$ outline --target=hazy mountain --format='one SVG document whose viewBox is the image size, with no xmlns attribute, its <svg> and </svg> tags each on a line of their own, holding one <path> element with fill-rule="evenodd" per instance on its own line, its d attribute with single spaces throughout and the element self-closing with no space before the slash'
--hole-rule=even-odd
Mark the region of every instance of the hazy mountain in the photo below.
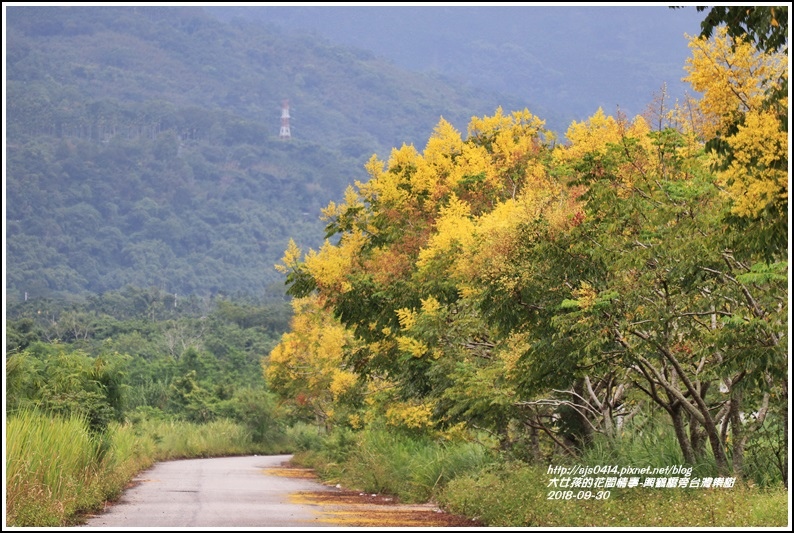
<svg viewBox="0 0 794 533">
<path fill-rule="evenodd" d="M 697 35 L 704 15 L 693 8 L 671 9 L 667 5 L 621 6 L 525 5 L 393 6 L 288 6 L 206 7 L 207 11 L 225 19 L 240 17 L 277 27 L 289 35 L 309 33 L 329 38 L 336 43 L 353 46 L 392 60 L 398 65 L 415 71 L 434 72 L 460 80 L 463 84 L 513 96 L 537 115 L 547 119 L 552 129 L 564 132 L 571 120 L 584 120 L 600 107 L 612 114 L 617 106 L 630 115 L 642 113 L 646 105 L 665 83 L 672 98 L 682 96 L 689 86 L 681 81 L 686 58 L 690 56 L 685 34 Z"/>
</svg>

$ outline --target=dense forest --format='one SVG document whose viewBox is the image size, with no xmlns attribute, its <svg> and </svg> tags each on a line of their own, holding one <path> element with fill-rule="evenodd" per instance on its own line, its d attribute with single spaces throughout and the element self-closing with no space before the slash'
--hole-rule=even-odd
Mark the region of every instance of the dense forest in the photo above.
<svg viewBox="0 0 794 533">
<path fill-rule="evenodd" d="M 41 298 L 11 304 L 7 307 L 5 376 L 7 408 L 11 413 L 33 407 L 60 414 L 79 413 L 85 416 L 96 429 L 104 429 L 112 421 L 118 422 L 137 417 L 173 417 L 198 422 L 207 422 L 220 417 L 242 418 L 267 416 L 268 397 L 261 367 L 261 357 L 273 348 L 286 327 L 291 313 L 287 302 L 262 304 L 252 300 L 191 297 L 180 299 L 155 289 L 128 289 L 90 296 L 77 304 Z M 253 432 L 267 431 L 254 423 Z"/>
<path fill-rule="evenodd" d="M 291 236 L 304 245 L 318 246 L 322 240 L 321 208 L 342 194 L 347 184 L 365 176 L 364 164 L 373 153 L 386 153 L 395 145 L 424 142 L 440 115 L 463 127 L 473 114 L 492 111 L 501 100 L 496 96 L 459 87 L 435 77 L 410 73 L 371 55 L 338 47 L 316 37 L 284 35 L 259 23 L 223 23 L 198 8 L 10 7 L 7 12 L 7 221 L 7 291 L 11 301 L 35 297 L 53 297 L 150 286 L 181 295 L 264 295 L 269 285 L 282 280 L 273 268 Z M 278 139 L 283 99 L 290 100 L 291 140 Z"/>
</svg>

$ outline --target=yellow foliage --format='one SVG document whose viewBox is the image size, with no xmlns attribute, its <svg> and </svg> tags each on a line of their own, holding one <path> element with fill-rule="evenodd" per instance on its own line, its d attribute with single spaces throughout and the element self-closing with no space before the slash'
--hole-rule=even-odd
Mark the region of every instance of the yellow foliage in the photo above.
<svg viewBox="0 0 794 533">
<path fill-rule="evenodd" d="M 560 160 L 567 161 L 578 159 L 591 152 L 602 152 L 608 143 L 614 144 L 619 142 L 621 138 L 620 128 L 616 120 L 611 116 L 605 115 L 603 109 L 599 107 L 595 114 L 586 121 L 580 122 L 572 122 L 564 137 L 570 142 L 568 146 L 559 145 L 555 150 L 555 157 Z"/>
<path fill-rule="evenodd" d="M 448 205 L 440 209 L 439 217 L 436 221 L 436 231 L 431 235 L 425 248 L 420 250 L 417 262 L 417 267 L 422 268 L 435 258 L 451 251 L 456 244 L 466 249 L 472 242 L 474 233 L 474 223 L 471 217 L 469 205 L 452 194 Z"/>
<path fill-rule="evenodd" d="M 483 269 L 493 269 L 495 275 L 503 270 L 500 265 L 507 266 L 512 259 L 513 252 L 520 243 L 517 229 L 520 225 L 533 222 L 544 213 L 553 226 L 560 224 L 570 213 L 568 205 L 554 201 L 559 198 L 559 188 L 548 183 L 544 188 L 527 188 L 515 200 L 509 199 L 499 204 L 490 212 L 483 215 L 477 219 L 471 248 L 462 254 L 466 262 L 460 266 L 464 277 L 472 276 L 476 272 L 484 273 Z M 555 209 L 562 209 L 568 212 L 557 217 Z M 517 283 L 521 280 L 513 280 Z"/>
<path fill-rule="evenodd" d="M 396 312 L 402 330 L 406 331 L 411 329 L 414 325 L 416 321 L 416 312 L 408 308 L 404 308 L 400 309 L 397 309 Z"/>
<path fill-rule="evenodd" d="M 475 140 L 475 145 L 490 146 L 491 156 L 487 166 L 469 175 L 475 175 L 485 170 L 485 181 L 493 191 L 505 191 L 513 197 L 520 181 L 526 181 L 533 176 L 533 172 L 527 173 L 525 166 L 529 163 L 531 156 L 538 152 L 545 122 L 531 114 L 528 110 L 517 111 L 505 116 L 500 106 L 494 116 L 471 119 L 468 130 L 470 138 Z"/>
<path fill-rule="evenodd" d="M 408 402 L 395 402 L 386 410 L 385 417 L 388 424 L 397 427 L 403 427 L 413 429 L 423 429 L 432 426 L 432 417 L 433 407 L 431 403 Z"/>
<path fill-rule="evenodd" d="M 459 265 L 462 278 L 473 278 L 478 277 L 495 279 L 499 277 L 506 264 L 510 259 L 517 244 L 515 227 L 521 220 L 522 207 L 514 199 L 509 199 L 496 206 L 494 210 L 480 217 L 477 222 L 476 233 L 476 241 L 469 253 L 463 254 L 464 258 Z"/>
<path fill-rule="evenodd" d="M 312 250 L 307 253 L 305 260 L 305 265 L 320 289 L 329 292 L 343 293 L 350 290 L 350 284 L 345 281 L 346 276 L 350 273 L 361 249 L 366 241 L 364 234 L 357 229 L 343 235 L 338 246 L 326 241 L 318 253 Z"/>
<path fill-rule="evenodd" d="M 423 314 L 427 316 L 434 316 L 441 309 L 441 305 L 434 296 L 430 296 L 425 299 L 421 299 L 422 309 Z"/>
<path fill-rule="evenodd" d="M 368 161 L 365 165 L 365 169 L 366 169 L 370 177 L 370 181 L 379 179 L 384 172 L 385 167 L 385 163 L 379 159 L 376 155 L 373 155 Z M 358 182 L 355 184 L 360 188 L 361 184 Z"/>
<path fill-rule="evenodd" d="M 424 159 L 431 164 L 445 163 L 451 156 L 459 154 L 463 147 L 464 143 L 459 132 L 448 122 L 442 118 L 436 127 L 428 142 L 424 152 Z"/>
<path fill-rule="evenodd" d="M 623 117 L 615 118 L 605 115 L 600 107 L 596 113 L 585 122 L 573 122 L 566 133 L 566 137 L 570 143 L 566 146 L 556 146 L 553 155 L 556 162 L 563 163 L 579 160 L 589 153 L 604 155 L 610 145 L 624 145 L 629 138 L 638 143 L 640 151 L 634 151 L 631 162 L 622 165 L 616 169 L 617 180 L 615 184 L 621 197 L 627 197 L 638 176 L 647 172 L 648 161 L 644 154 L 652 153 L 653 144 L 648 134 L 651 130 L 645 118 L 639 114 L 630 123 Z"/>
<path fill-rule="evenodd" d="M 651 139 L 647 136 L 651 132 L 651 128 L 644 116 L 638 115 L 634 119 L 628 126 L 625 132 L 625 137 L 636 139 L 640 141 L 640 142 L 646 150 L 650 150 L 652 147 Z"/>
<path fill-rule="evenodd" d="M 513 196 L 523 186 L 526 203 L 530 194 L 543 194 L 549 187 L 544 165 L 534 155 L 539 154 L 541 134 L 544 122 L 525 110 L 505 115 L 500 107 L 493 117 L 472 118 L 469 127 L 469 140 L 463 141 L 459 133 L 446 120 L 440 120 L 421 155 L 410 144 L 391 151 L 387 165 L 374 156 L 365 165 L 370 180 L 347 189 L 344 202 L 338 205 L 332 202 L 323 211 L 323 217 L 342 229 L 341 241 L 337 246 L 326 242 L 318 252 L 309 251 L 303 263 L 326 302 L 333 302 L 337 296 L 351 290 L 350 274 L 363 270 L 369 271 L 375 284 L 387 285 L 410 274 L 412 270 L 428 267 L 437 259 L 471 247 L 475 238 L 474 201 L 478 213 L 490 209 L 507 195 Z M 389 245 L 370 246 L 372 237 L 389 228 L 392 222 L 404 231 L 401 237 L 388 237 Z"/>
<path fill-rule="evenodd" d="M 518 378 L 519 369 L 518 364 L 523 354 L 529 350 L 531 343 L 531 337 L 527 332 L 515 333 L 511 334 L 502 348 L 498 350 L 496 354 L 499 360 L 504 366 L 505 377 L 510 378 Z"/>
<path fill-rule="evenodd" d="M 421 195 L 427 193 L 431 193 L 433 197 L 438 197 L 444 192 L 437 190 L 437 186 L 440 173 L 446 173 L 448 169 L 442 169 L 437 166 L 431 165 L 423 158 L 418 165 L 417 169 L 411 176 L 409 181 L 410 185 L 410 190 L 412 195 Z"/>
<path fill-rule="evenodd" d="M 275 265 L 275 269 L 281 273 L 285 274 L 296 268 L 301 256 L 301 252 L 299 248 L 292 238 L 290 238 L 287 248 L 281 260 L 281 262 Z"/>
<path fill-rule="evenodd" d="M 525 110 L 507 115 L 500 108 L 494 117 L 472 118 L 466 142 L 449 123 L 441 119 L 421 155 L 411 145 L 393 150 L 386 164 L 373 156 L 366 165 L 370 180 L 348 188 L 341 204 L 329 203 L 322 215 L 341 231 L 339 244 L 324 243 L 318 251 L 309 250 L 302 264 L 318 288 L 318 297 L 294 300 L 295 312 L 290 331 L 272 351 L 266 373 L 273 388 L 284 395 L 297 397 L 322 413 L 332 412 L 340 399 L 357 384 L 357 376 L 343 367 L 343 350 L 353 335 L 320 306 L 332 307 L 336 296 L 352 290 L 351 279 L 364 270 L 373 283 L 382 287 L 419 271 L 452 264 L 449 272 L 418 272 L 422 275 L 443 276 L 460 281 L 463 294 L 476 294 L 476 286 L 467 286 L 481 271 L 491 269 L 495 276 L 507 276 L 514 249 L 519 245 L 517 227 L 548 215 L 552 228 L 566 228 L 570 204 L 547 173 L 541 143 L 543 122 Z M 424 327 L 441 316 L 445 308 L 432 296 L 422 299 L 420 309 L 403 308 L 396 311 L 400 329 L 378 326 L 375 317 L 369 327 L 380 339 L 365 346 L 373 358 L 399 352 L 416 357 L 443 358 L 445 351 L 434 342 L 415 339 L 418 323 Z M 350 424 L 365 425 L 378 416 L 385 417 L 390 424 L 408 428 L 426 428 L 432 424 L 433 404 L 395 401 L 394 385 L 382 380 L 375 386 L 369 381 L 361 416 L 350 419 Z M 286 268 L 300 260 L 300 251 L 292 242 L 282 262 Z M 379 230 L 383 239 L 372 240 Z"/>
<path fill-rule="evenodd" d="M 317 295 L 304 298 L 295 298 L 292 303 L 294 314 L 292 319 L 290 332 L 284 334 L 263 364 L 265 377 L 271 389 L 312 409 L 318 414 L 327 417 L 335 399 L 355 383 L 355 375 L 341 368 L 344 346 L 351 340 L 351 335 L 330 313 L 321 307 Z"/>
<path fill-rule="evenodd" d="M 704 139 L 722 138 L 728 145 L 728 153 L 717 153 L 717 163 L 726 168 L 717 174 L 718 182 L 725 187 L 733 205 L 733 212 L 741 216 L 754 217 L 771 205 L 780 213 L 787 212 L 788 194 L 788 159 L 788 134 L 781 123 L 788 115 L 788 99 L 785 94 L 777 101 L 769 101 L 769 91 L 782 87 L 788 80 L 788 56 L 782 53 L 759 53 L 747 39 L 732 40 L 724 27 L 717 29 L 712 39 L 691 38 L 689 44 L 693 56 L 687 61 L 685 81 L 689 81 L 694 89 L 704 95 L 696 104 L 704 119 L 699 125 Z M 721 165 L 728 160 L 730 165 Z"/>
<path fill-rule="evenodd" d="M 766 91 L 771 83 L 778 83 L 783 77 L 787 77 L 787 57 L 782 54 L 760 54 L 747 39 L 735 41 L 728 37 L 726 27 L 716 29 L 713 38 L 690 37 L 689 47 L 692 51 L 692 57 L 688 59 L 685 69 L 689 75 L 683 79 L 690 82 L 694 90 L 704 94 L 698 105 L 705 116 L 710 118 L 709 130 L 702 132 L 706 138 L 711 138 L 723 133 L 734 121 L 738 113 L 762 109 L 766 100 Z"/>
<path fill-rule="evenodd" d="M 360 414 L 355 413 L 348 416 L 348 422 L 353 429 L 357 430 L 363 428 L 364 422 Z"/>
<path fill-rule="evenodd" d="M 366 196 L 375 199 L 385 206 L 400 206 L 404 204 L 409 197 L 409 192 L 405 189 L 398 186 L 403 182 L 403 177 L 394 173 L 386 172 L 381 175 L 379 179 L 371 181 L 362 186 L 362 193 Z"/>
<path fill-rule="evenodd" d="M 464 143 L 458 131 L 446 121 L 441 119 L 428 142 L 421 160 L 417 166 L 417 170 L 411 181 L 412 189 L 415 193 L 431 192 L 433 197 L 437 198 L 442 196 L 449 188 L 444 178 L 452 173 L 456 165 L 454 158 L 461 154 L 464 148 Z"/>
<path fill-rule="evenodd" d="M 404 205 L 410 196 L 409 191 L 399 185 L 410 182 L 411 176 L 418 167 L 421 160 L 421 156 L 412 145 L 404 145 L 399 149 L 393 148 L 387 166 L 387 170 L 384 170 L 383 163 L 374 156 L 369 161 L 365 166 L 370 176 L 370 180 L 365 184 L 357 183 L 361 196 L 370 203 L 376 202 L 384 206 L 400 207 Z"/>
<path fill-rule="evenodd" d="M 537 136 L 545 125 L 544 121 L 533 115 L 526 109 L 514 112 L 509 115 L 505 115 L 502 108 L 498 107 L 494 116 L 488 117 L 472 117 L 468 127 L 468 133 L 470 137 L 480 138 L 497 133 L 506 133 L 518 137 L 533 137 Z"/>
<path fill-rule="evenodd" d="M 744 124 L 739 126 L 737 132 L 728 140 L 735 156 L 727 169 L 719 174 L 720 181 L 728 188 L 729 194 L 734 201 L 733 210 L 737 215 L 755 217 L 769 205 L 774 205 L 782 212 L 786 211 L 788 200 L 788 168 L 780 168 L 779 161 L 780 155 L 788 152 L 788 133 L 780 129 L 780 124 L 777 117 L 769 111 L 750 111 L 745 116 Z"/>
<path fill-rule="evenodd" d="M 343 216 L 348 209 L 352 209 L 363 206 L 360 196 L 352 186 L 347 186 L 344 196 L 344 202 L 341 204 L 336 204 L 332 200 L 326 208 L 321 209 L 321 219 L 327 221 Z M 356 182 L 357 186 L 360 186 L 360 182 Z M 372 158 L 369 162 L 373 162 Z"/>
<path fill-rule="evenodd" d="M 388 170 L 395 173 L 400 171 L 404 172 L 416 167 L 421 156 L 413 145 L 404 145 L 399 149 L 392 149 L 388 163 Z"/>
<path fill-rule="evenodd" d="M 455 165 L 451 170 L 446 179 L 446 184 L 448 189 L 453 189 L 457 187 L 466 176 L 473 176 L 485 172 L 488 180 L 493 181 L 495 174 L 495 170 L 492 163 L 491 157 L 486 148 L 478 144 L 466 143 L 463 147 L 461 154 L 455 161 Z"/>
<path fill-rule="evenodd" d="M 424 356 L 427 353 L 428 349 L 427 345 L 421 341 L 410 337 L 402 336 L 397 337 L 397 344 L 400 350 L 409 354 L 417 358 Z"/>
<path fill-rule="evenodd" d="M 578 304 L 581 309 L 590 309 L 595 302 L 597 295 L 597 293 L 593 287 L 586 281 L 581 281 L 579 288 L 572 291 L 573 296 L 577 299 Z"/>
<path fill-rule="evenodd" d="M 466 422 L 460 422 L 443 430 L 440 434 L 441 438 L 447 441 L 457 442 L 470 440 L 471 436 Z"/>
<path fill-rule="evenodd" d="M 333 370 L 333 375 L 329 389 L 331 392 L 335 401 L 354 387 L 357 381 L 357 375 L 351 372 L 337 368 Z"/>
</svg>

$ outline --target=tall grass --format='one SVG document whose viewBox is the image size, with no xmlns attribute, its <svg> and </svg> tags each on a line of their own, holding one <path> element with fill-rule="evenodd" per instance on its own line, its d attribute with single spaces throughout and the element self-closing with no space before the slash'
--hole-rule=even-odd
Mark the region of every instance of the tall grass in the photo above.
<svg viewBox="0 0 794 533">
<path fill-rule="evenodd" d="M 51 418 L 34 411 L 26 411 L 7 419 L 6 446 L 7 520 L 11 524 L 22 526 L 50 526 L 61 525 L 68 516 L 102 498 L 104 485 L 103 466 L 99 457 L 102 444 L 97 436 L 88 432 L 86 422 L 79 417 L 61 418 Z"/>
<path fill-rule="evenodd" d="M 226 419 L 222 419 L 202 424 L 197 424 L 185 421 L 175 420 L 161 420 L 143 421 L 136 427 L 136 431 L 147 439 L 151 439 L 153 446 L 153 453 L 157 460 L 167 460 L 184 458 L 205 457 L 224 455 L 239 455 L 249 453 L 262 453 L 266 447 L 260 444 L 254 443 L 249 432 L 240 425 Z"/>
<path fill-rule="evenodd" d="M 316 467 L 323 477 L 363 491 L 392 494 L 407 502 L 427 501 L 448 482 L 458 476 L 481 469 L 494 460 L 493 456 L 484 446 L 469 442 L 441 442 L 426 438 L 413 437 L 381 429 L 367 429 L 354 437 L 349 435 L 330 435 L 320 453 L 298 455 L 298 460 Z"/>
<path fill-rule="evenodd" d="M 611 465 L 643 467 L 664 467 L 684 464 L 683 454 L 674 433 L 666 422 L 649 417 L 640 425 L 632 425 L 614 437 L 608 438 L 599 433 L 574 463 L 595 466 Z M 788 453 L 784 449 L 782 458 L 775 456 L 774 441 L 775 436 L 762 433 L 754 435 L 753 445 L 746 448 L 743 472 L 745 479 L 763 487 L 774 487 L 782 483 L 781 470 L 775 461 L 785 459 Z M 704 454 L 692 466 L 692 477 L 717 476 L 718 470 L 711 447 L 707 443 Z M 727 446 L 728 457 L 731 458 L 731 447 Z"/>
<path fill-rule="evenodd" d="M 663 467 L 679 465 L 684 465 L 683 455 L 675 435 L 669 428 L 661 424 L 650 424 L 640 429 L 634 428 L 610 438 L 598 434 L 575 463 L 592 466 L 603 466 L 616 465 L 620 467 Z M 717 469 L 715 459 L 708 449 L 706 454 L 697 464 L 693 465 L 692 476 L 701 476 L 716 475 Z"/>
<path fill-rule="evenodd" d="M 298 422 L 286 429 L 285 437 L 295 451 L 302 452 L 321 450 L 324 446 L 326 441 L 326 434 L 315 425 L 308 424 L 303 422 Z"/>
<path fill-rule="evenodd" d="M 90 433 L 85 420 L 77 416 L 67 418 L 55 417 L 32 410 L 23 410 L 8 416 L 6 423 L 6 525 L 17 527 L 43 527 L 68 525 L 79 522 L 81 514 L 100 507 L 105 501 L 115 499 L 135 475 L 157 461 L 183 458 L 282 452 L 286 450 L 284 442 L 254 443 L 248 430 L 228 420 L 220 420 L 205 424 L 163 420 L 142 421 L 135 425 L 113 423 L 106 434 Z"/>
</svg>

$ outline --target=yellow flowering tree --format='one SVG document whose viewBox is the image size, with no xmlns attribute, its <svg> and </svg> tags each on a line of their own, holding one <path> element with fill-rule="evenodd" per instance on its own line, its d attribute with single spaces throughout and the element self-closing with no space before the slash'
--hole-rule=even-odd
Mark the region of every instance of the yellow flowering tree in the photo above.
<svg viewBox="0 0 794 533">
<path fill-rule="evenodd" d="M 731 201 L 731 211 L 743 232 L 750 228 L 756 247 L 763 250 L 768 259 L 782 256 L 785 252 L 787 240 L 788 182 L 788 93 L 788 53 L 760 51 L 746 38 L 731 38 L 726 27 L 718 27 L 710 40 L 700 37 L 689 40 L 693 56 L 687 61 L 688 82 L 704 96 L 698 102 L 699 110 L 706 119 L 699 132 L 716 158 L 717 178 Z"/>
<path fill-rule="evenodd" d="M 291 322 L 291 330 L 283 335 L 279 343 L 263 361 L 263 371 L 269 387 L 291 406 L 298 415 L 309 416 L 321 425 L 327 426 L 333 422 L 347 422 L 348 411 L 345 407 L 345 397 L 357 393 L 357 375 L 344 367 L 343 355 L 351 337 L 344 327 L 319 305 L 317 295 L 293 300 L 294 317 Z"/>
</svg>

